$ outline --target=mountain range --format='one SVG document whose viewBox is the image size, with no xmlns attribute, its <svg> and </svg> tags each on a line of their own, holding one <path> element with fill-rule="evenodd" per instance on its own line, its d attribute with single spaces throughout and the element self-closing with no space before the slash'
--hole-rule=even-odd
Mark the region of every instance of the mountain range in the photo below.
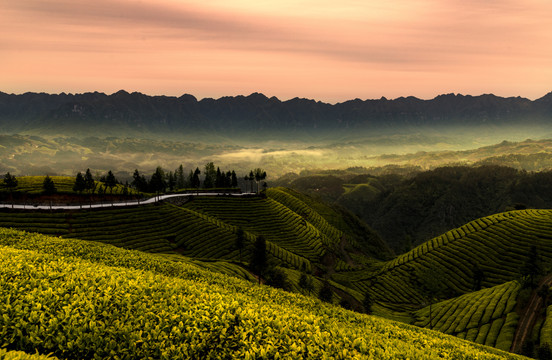
<svg viewBox="0 0 552 360">
<path fill-rule="evenodd" d="M 491 124 L 496 125 L 544 125 L 552 118 L 552 92 L 534 101 L 519 97 L 504 98 L 489 94 L 474 96 L 455 94 L 440 95 L 430 100 L 423 100 L 411 96 L 394 99 L 363 100 L 357 99 L 335 104 L 331 104 L 307 99 L 296 98 L 284 101 L 258 93 L 247 96 L 224 97 L 217 99 L 207 98 L 199 100 L 190 94 L 178 97 L 160 96 L 150 96 L 135 92 L 131 93 L 122 90 L 110 95 L 98 92 L 78 94 L 64 94 L 28 93 L 17 95 L 0 92 L 0 132 L 9 133 L 39 130 L 43 133 L 56 133 L 63 129 L 67 131 L 81 130 L 92 125 L 96 127 L 129 130 L 136 132 L 163 133 L 202 131 L 233 133 L 273 131 L 302 132 L 364 130 L 388 128 L 400 126 L 474 126 Z"/>
</svg>

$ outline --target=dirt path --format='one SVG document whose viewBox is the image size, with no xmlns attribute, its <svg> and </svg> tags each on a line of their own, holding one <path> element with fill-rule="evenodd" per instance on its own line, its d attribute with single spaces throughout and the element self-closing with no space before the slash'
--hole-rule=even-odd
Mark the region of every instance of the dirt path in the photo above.
<svg viewBox="0 0 552 360">
<path fill-rule="evenodd" d="M 541 286 L 545 285 L 550 286 L 552 285 L 552 273 L 543 278 L 532 292 L 529 302 L 524 313 L 522 314 L 515 333 L 510 352 L 521 354 L 522 347 L 528 336 L 531 333 L 536 321 L 537 317 L 541 310 L 543 300 L 537 293 Z"/>
</svg>

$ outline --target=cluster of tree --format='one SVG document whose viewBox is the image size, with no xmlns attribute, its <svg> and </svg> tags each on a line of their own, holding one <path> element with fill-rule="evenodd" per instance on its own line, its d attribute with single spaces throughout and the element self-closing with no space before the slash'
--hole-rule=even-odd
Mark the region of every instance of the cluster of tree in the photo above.
<svg viewBox="0 0 552 360">
<path fill-rule="evenodd" d="M 186 176 L 182 164 L 174 171 L 165 172 L 161 167 L 157 167 L 156 171 L 152 174 L 149 180 L 136 169 L 133 175 L 132 186 L 139 191 L 144 192 L 148 192 L 161 193 L 178 189 L 182 189 L 189 188 L 198 189 L 202 187 L 206 189 L 215 188 L 234 188 L 238 187 L 238 179 L 235 171 L 222 171 L 219 167 L 215 168 L 214 162 L 210 162 L 205 165 L 203 179 L 200 178 L 201 170 L 197 167 Z"/>
<path fill-rule="evenodd" d="M 73 187 L 73 191 L 78 192 L 80 195 L 84 190 L 91 194 L 93 194 L 96 190 L 98 185 L 95 181 L 93 175 L 88 167 L 84 175 L 80 172 L 77 173 Z M 112 193 L 113 188 L 119 183 L 110 169 L 107 174 L 101 177 L 100 181 L 104 184 L 105 188 L 110 188 L 110 192 Z M 105 192 L 101 184 L 98 193 Z"/>
<path fill-rule="evenodd" d="M 3 183 L 4 187 L 8 188 L 9 192 L 12 193 L 16 189 L 18 185 L 18 181 L 15 175 L 11 175 L 8 171 L 4 176 Z M 43 194 L 50 195 L 56 193 L 57 189 L 52 179 L 47 175 L 44 179 L 42 186 Z"/>
<path fill-rule="evenodd" d="M 244 176 L 244 182 L 245 180 L 246 187 L 245 191 L 247 192 L 247 182 L 251 183 L 250 184 L 250 191 L 252 192 L 254 191 L 253 187 L 253 183 L 255 180 L 256 184 L 256 191 L 258 194 L 260 190 L 259 187 L 259 183 L 264 180 L 266 179 L 267 175 L 265 171 L 259 168 L 250 171 L 249 175 Z M 266 189 L 267 185 L 265 181 L 262 186 Z"/>
</svg>

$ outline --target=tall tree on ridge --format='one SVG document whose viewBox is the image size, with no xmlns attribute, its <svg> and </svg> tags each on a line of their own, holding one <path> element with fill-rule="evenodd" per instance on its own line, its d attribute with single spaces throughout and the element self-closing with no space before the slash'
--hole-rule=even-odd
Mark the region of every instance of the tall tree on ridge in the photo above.
<svg viewBox="0 0 552 360">
<path fill-rule="evenodd" d="M 171 171 L 169 171 L 167 178 L 167 185 L 170 191 L 173 191 L 176 186 L 177 178 L 176 179 L 176 174 Z"/>
<path fill-rule="evenodd" d="M 105 179 L 105 186 L 110 188 L 110 194 L 112 194 L 112 189 L 117 185 L 117 181 L 112 171 L 110 169 Z"/>
<path fill-rule="evenodd" d="M 74 185 L 73 186 L 73 191 L 78 192 L 80 196 L 80 194 L 86 189 L 86 183 L 84 178 L 81 172 L 78 172 L 76 176 Z"/>
<path fill-rule="evenodd" d="M 175 170 L 176 178 L 176 187 L 177 189 L 181 189 L 185 188 L 185 181 L 183 165 L 181 163 L 180 165 L 176 171 Z"/>
<path fill-rule="evenodd" d="M 43 182 L 43 193 L 46 195 L 51 195 L 57 192 L 54 182 L 47 174 Z"/>
<path fill-rule="evenodd" d="M 147 180 L 144 175 L 140 175 L 139 171 L 136 168 L 135 171 L 133 175 L 133 180 L 131 184 L 135 189 L 141 192 L 147 192 L 148 190 L 148 184 Z"/>
<path fill-rule="evenodd" d="M 215 167 L 213 162 L 210 162 L 205 165 L 204 182 L 204 188 L 213 188 L 215 185 L 216 176 L 216 172 Z"/>
<path fill-rule="evenodd" d="M 219 167 L 218 166 L 216 172 L 215 187 L 220 188 L 224 187 L 224 179 L 221 171 Z"/>
<path fill-rule="evenodd" d="M 158 166 L 155 171 L 150 180 L 150 186 L 152 191 L 157 193 L 164 192 L 167 186 L 166 182 L 165 181 L 165 175 L 163 169 L 159 166 Z"/>
<path fill-rule="evenodd" d="M 324 280 L 323 285 L 320 289 L 318 295 L 319 299 L 325 302 L 332 303 L 333 293 L 333 291 L 330 285 L 328 279 Z"/>
<path fill-rule="evenodd" d="M 259 193 L 259 182 L 265 179 L 267 175 L 265 171 L 260 168 L 256 168 L 254 171 L 254 177 L 256 182 L 257 188 L 257 193 Z"/>
<path fill-rule="evenodd" d="M 84 178 L 85 182 L 85 189 L 89 191 L 89 192 L 93 194 L 95 187 L 96 184 L 89 168 L 87 168 Z"/>
<path fill-rule="evenodd" d="M 200 185 L 200 180 L 199 176 L 201 173 L 201 172 L 197 166 L 191 178 L 191 187 L 199 189 Z"/>
</svg>

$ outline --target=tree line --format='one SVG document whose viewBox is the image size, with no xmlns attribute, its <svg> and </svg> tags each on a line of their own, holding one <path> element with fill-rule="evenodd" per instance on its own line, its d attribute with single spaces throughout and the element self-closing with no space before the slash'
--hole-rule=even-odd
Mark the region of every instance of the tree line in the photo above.
<svg viewBox="0 0 552 360">
<path fill-rule="evenodd" d="M 141 192 L 160 193 L 182 189 L 193 189 L 234 188 L 238 188 L 238 177 L 235 170 L 223 171 L 212 162 L 208 162 L 204 167 L 203 173 L 197 166 L 195 170 L 190 170 L 186 176 L 183 166 L 181 165 L 174 171 L 165 171 L 159 166 L 149 179 L 136 169 L 133 175 L 131 185 L 136 190 Z M 245 191 L 247 192 L 248 182 L 250 191 L 254 192 L 254 183 L 256 183 L 256 192 L 259 193 L 260 189 L 259 183 L 267 178 L 266 172 L 258 167 L 257 169 L 251 170 L 249 174 L 244 177 L 245 185 Z M 266 188 L 266 182 L 264 182 L 262 187 Z"/>
<path fill-rule="evenodd" d="M 125 195 L 133 194 L 133 191 L 147 193 L 161 193 L 170 192 L 182 189 L 211 189 L 218 188 L 223 189 L 238 188 L 238 177 L 235 170 L 223 171 L 212 162 L 208 162 L 204 167 L 203 172 L 197 167 L 186 174 L 182 164 L 173 171 L 166 171 L 160 166 L 148 177 L 137 169 L 133 173 L 131 182 L 118 180 L 111 169 L 104 175 L 94 177 L 90 169 L 76 174 L 75 180 L 72 190 L 80 194 L 84 192 L 90 194 L 113 194 L 113 189 L 120 185 L 122 189 L 120 194 Z M 243 177 L 245 192 L 260 192 L 261 186 L 266 189 L 267 185 L 264 181 L 268 175 L 262 168 L 256 168 Z M 3 184 L 11 193 L 18 187 L 18 179 L 8 172 L 4 177 Z M 46 175 L 43 185 L 43 194 L 51 194 L 57 192 L 53 179 Z"/>
</svg>

